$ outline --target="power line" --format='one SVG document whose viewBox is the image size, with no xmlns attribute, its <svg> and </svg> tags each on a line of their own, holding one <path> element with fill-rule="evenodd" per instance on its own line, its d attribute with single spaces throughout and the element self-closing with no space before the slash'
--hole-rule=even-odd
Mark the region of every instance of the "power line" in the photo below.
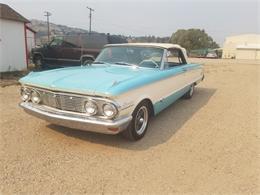
<svg viewBox="0 0 260 195">
<path fill-rule="evenodd" d="M 94 12 L 94 9 L 91 8 L 87 6 L 86 8 L 89 9 L 90 13 L 89 14 L 90 23 L 89 24 L 89 33 L 91 33 L 92 21 L 92 12 Z"/>
<path fill-rule="evenodd" d="M 49 18 L 52 14 L 50 12 L 46 11 L 45 12 L 44 11 L 45 15 L 43 15 L 47 17 L 47 24 L 48 38 L 48 42 L 50 42 L 50 29 L 49 22 Z"/>
</svg>

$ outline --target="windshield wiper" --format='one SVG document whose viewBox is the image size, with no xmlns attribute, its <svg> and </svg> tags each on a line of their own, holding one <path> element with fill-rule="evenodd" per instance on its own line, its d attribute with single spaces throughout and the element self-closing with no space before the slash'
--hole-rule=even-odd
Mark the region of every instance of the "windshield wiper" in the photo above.
<svg viewBox="0 0 260 195">
<path fill-rule="evenodd" d="M 109 64 L 107 62 L 99 61 L 95 61 L 91 64 Z"/>
<path fill-rule="evenodd" d="M 137 66 L 137 65 L 124 62 L 116 62 L 113 64 L 122 65 L 133 66 Z"/>
</svg>

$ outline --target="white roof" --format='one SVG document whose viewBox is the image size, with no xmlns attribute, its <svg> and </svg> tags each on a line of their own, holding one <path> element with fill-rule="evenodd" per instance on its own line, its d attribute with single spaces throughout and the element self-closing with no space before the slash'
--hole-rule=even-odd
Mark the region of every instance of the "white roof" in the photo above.
<svg viewBox="0 0 260 195">
<path fill-rule="evenodd" d="M 237 45 L 237 47 L 235 48 L 240 49 L 256 49 L 256 50 L 260 49 L 260 44 L 248 44 L 246 45 Z"/>
<path fill-rule="evenodd" d="M 231 39 L 229 38 L 233 39 L 231 38 L 240 38 L 247 37 L 245 38 L 250 37 L 256 38 L 256 39 L 260 37 L 260 34 L 255 34 L 251 33 L 253 34 L 246 34 L 232 35 L 225 38 Z"/>
<path fill-rule="evenodd" d="M 157 47 L 166 49 L 173 48 L 178 48 L 182 49 L 182 47 L 181 46 L 176 44 L 160 43 L 126 43 L 122 44 L 110 44 L 106 45 L 106 47 L 109 46 L 137 46 L 142 47 L 140 46 L 149 47 Z"/>
</svg>

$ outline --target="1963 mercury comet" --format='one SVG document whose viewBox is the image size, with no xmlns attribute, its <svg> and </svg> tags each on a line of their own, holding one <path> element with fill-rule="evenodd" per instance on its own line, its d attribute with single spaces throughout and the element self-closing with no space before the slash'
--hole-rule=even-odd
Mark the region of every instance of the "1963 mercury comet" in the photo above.
<svg viewBox="0 0 260 195">
<path fill-rule="evenodd" d="M 149 123 L 150 117 L 156 115 L 175 101 L 182 97 L 187 98 L 191 98 L 193 94 L 195 85 L 202 81 L 204 77 L 202 66 L 197 64 L 191 64 L 187 62 L 186 50 L 178 45 L 168 44 L 134 43 L 132 44 L 125 44 L 107 45 L 102 51 L 93 64 L 84 66 L 75 67 L 39 72 L 33 72 L 21 79 L 21 97 L 23 101 L 20 105 L 26 112 L 30 114 L 55 124 L 72 128 L 109 134 L 116 134 L 120 133 L 131 140 L 140 140 L 145 134 Z"/>
</svg>

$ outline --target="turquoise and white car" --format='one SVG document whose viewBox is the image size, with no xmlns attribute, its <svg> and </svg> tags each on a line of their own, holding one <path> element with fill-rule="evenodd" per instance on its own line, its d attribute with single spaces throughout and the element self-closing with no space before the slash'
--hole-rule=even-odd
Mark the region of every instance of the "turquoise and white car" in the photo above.
<svg viewBox="0 0 260 195">
<path fill-rule="evenodd" d="M 124 44 L 106 45 L 93 64 L 81 66 L 38 72 L 33 72 L 20 79 L 21 86 L 21 95 L 22 101 L 20 106 L 28 113 L 51 123 L 76 129 L 96 132 L 108 134 L 116 134 L 120 133 L 131 140 L 139 140 L 145 135 L 151 117 L 156 115 L 169 106 L 178 99 L 182 97 L 191 98 L 194 92 L 194 88 L 204 77 L 202 65 L 188 63 L 186 50 L 178 45 L 169 44 L 145 43 Z"/>
</svg>

